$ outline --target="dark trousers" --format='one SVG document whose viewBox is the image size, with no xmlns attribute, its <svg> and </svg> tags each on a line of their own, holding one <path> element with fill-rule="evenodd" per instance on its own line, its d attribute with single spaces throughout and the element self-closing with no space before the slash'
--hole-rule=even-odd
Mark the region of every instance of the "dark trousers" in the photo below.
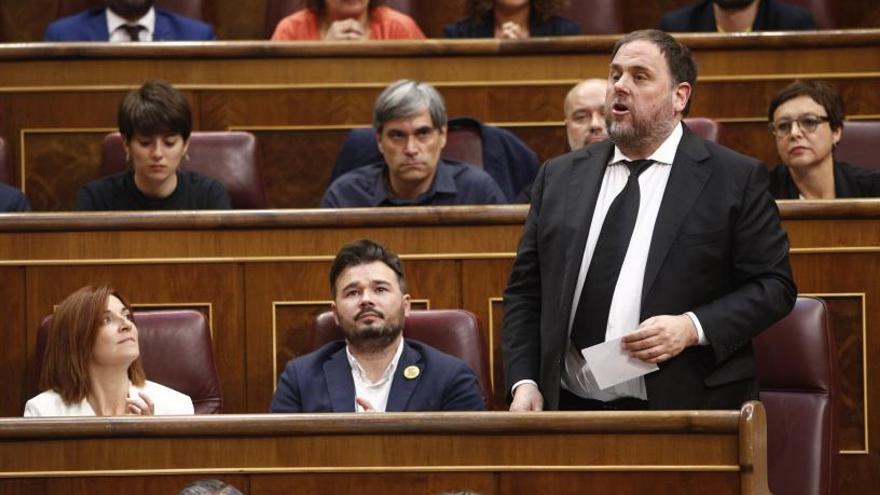
<svg viewBox="0 0 880 495">
<path fill-rule="evenodd" d="M 560 388 L 559 411 L 621 411 L 646 410 L 649 408 L 648 401 L 636 398 L 626 397 L 607 402 L 598 400 L 579 397 L 565 389 Z"/>
</svg>

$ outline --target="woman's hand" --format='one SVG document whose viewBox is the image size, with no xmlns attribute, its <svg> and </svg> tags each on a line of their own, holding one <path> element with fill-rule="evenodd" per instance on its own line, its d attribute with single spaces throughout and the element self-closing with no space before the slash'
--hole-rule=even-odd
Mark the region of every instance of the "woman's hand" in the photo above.
<svg viewBox="0 0 880 495">
<path fill-rule="evenodd" d="M 148 395 L 140 391 L 138 393 L 139 397 L 130 397 L 126 398 L 129 414 L 138 415 L 150 416 L 154 415 L 155 410 L 153 401 L 149 397 Z"/>
<path fill-rule="evenodd" d="M 524 39 L 529 38 L 529 33 L 528 29 L 523 27 L 517 23 L 512 21 L 507 21 L 501 26 L 500 39 Z"/>
<path fill-rule="evenodd" d="M 365 40 L 368 35 L 367 31 L 356 19 L 345 19 L 333 22 L 327 30 L 324 36 L 324 40 Z"/>
</svg>

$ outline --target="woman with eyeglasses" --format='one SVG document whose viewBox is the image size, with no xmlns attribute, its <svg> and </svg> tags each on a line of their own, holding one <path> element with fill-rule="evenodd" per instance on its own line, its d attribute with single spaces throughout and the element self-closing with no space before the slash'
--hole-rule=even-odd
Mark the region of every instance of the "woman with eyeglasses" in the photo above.
<svg viewBox="0 0 880 495">
<path fill-rule="evenodd" d="M 817 81 L 795 81 L 777 94 L 771 101 L 768 112 L 771 131 L 774 135 L 778 154 L 782 162 L 771 173 L 770 192 L 778 199 L 830 199 L 880 196 L 880 170 L 866 169 L 835 160 L 832 153 L 842 136 L 845 116 L 843 102 L 838 92 L 828 83 Z"/>
</svg>

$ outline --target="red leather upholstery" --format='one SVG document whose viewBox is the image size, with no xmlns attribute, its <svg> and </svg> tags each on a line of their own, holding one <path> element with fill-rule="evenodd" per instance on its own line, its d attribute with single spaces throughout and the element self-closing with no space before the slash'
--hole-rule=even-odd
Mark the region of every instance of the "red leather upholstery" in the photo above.
<svg viewBox="0 0 880 495">
<path fill-rule="evenodd" d="M 240 209 L 259 209 L 267 207 L 266 192 L 263 184 L 256 138 L 249 132 L 193 132 L 190 137 L 188 154 L 191 160 L 184 160 L 181 166 L 217 180 L 225 187 L 230 196 L 233 208 Z M 127 167 L 122 139 L 118 132 L 106 136 L 103 145 L 100 175 L 107 175 L 121 171 Z"/>
<path fill-rule="evenodd" d="M 429 345 L 441 351 L 459 358 L 466 362 L 474 371 L 482 387 L 487 408 L 491 409 L 492 390 L 487 355 L 479 321 L 473 313 L 463 310 L 412 310 L 405 323 L 404 336 Z M 326 312 L 319 315 L 316 319 L 310 343 L 311 349 L 317 349 L 327 343 L 344 338 L 342 331 L 337 325 L 332 312 Z"/>
<path fill-rule="evenodd" d="M 300 9 L 304 4 L 303 0 L 266 0 L 264 27 L 264 32 L 267 39 L 271 38 L 278 23 L 285 17 Z M 412 15 L 415 0 L 386 0 L 382 4 L 404 13 L 408 15 Z"/>
<path fill-rule="evenodd" d="M 10 152 L 5 140 L 0 136 L 0 182 L 12 185 L 15 175 L 12 160 L 10 156 Z"/>
<path fill-rule="evenodd" d="M 623 20 L 623 13 L 624 3 L 619 0 L 575 0 L 570 2 L 567 8 L 559 14 L 576 22 L 581 26 L 581 33 L 585 35 L 626 33 Z"/>
<path fill-rule="evenodd" d="M 847 162 L 853 165 L 869 168 L 880 169 L 880 153 L 877 153 L 877 144 L 880 139 L 880 121 L 845 121 L 842 136 L 834 153 L 835 159 Z"/>
<path fill-rule="evenodd" d="M 216 370 L 211 337 L 207 322 L 203 314 L 194 310 L 136 310 L 134 314 L 139 336 L 139 346 L 147 379 L 162 384 L 187 395 L 192 399 L 196 414 L 216 414 L 222 412 L 222 396 L 218 374 Z M 48 334 L 52 319 L 50 314 L 42 321 L 37 334 L 35 369 L 37 376 L 42 367 Z"/>
<path fill-rule="evenodd" d="M 683 121 L 692 132 L 697 135 L 706 140 L 714 142 L 718 142 L 721 133 L 722 125 L 712 119 L 700 117 L 691 117 L 683 119 Z"/>
<path fill-rule="evenodd" d="M 442 157 L 463 161 L 483 168 L 483 158 L 482 139 L 479 128 L 465 124 L 456 125 L 450 123 L 447 133 L 447 142 L 442 151 Z"/>
<path fill-rule="evenodd" d="M 820 299 L 799 297 L 793 312 L 753 339 L 760 395 L 767 412 L 769 486 L 773 493 L 779 495 L 832 494 L 836 486 L 839 443 L 839 383 L 835 340 L 824 302 Z"/>
<path fill-rule="evenodd" d="M 838 29 L 839 27 L 833 8 L 833 0 L 784 0 L 784 3 L 796 5 L 805 8 L 811 12 L 819 29 Z"/>
<path fill-rule="evenodd" d="M 189 17 L 204 20 L 203 0 L 154 0 L 154 6 L 180 14 Z M 106 4 L 105 0 L 60 0 L 58 4 L 56 17 L 62 17 L 72 15 L 85 10 L 98 7 L 104 7 Z"/>
</svg>

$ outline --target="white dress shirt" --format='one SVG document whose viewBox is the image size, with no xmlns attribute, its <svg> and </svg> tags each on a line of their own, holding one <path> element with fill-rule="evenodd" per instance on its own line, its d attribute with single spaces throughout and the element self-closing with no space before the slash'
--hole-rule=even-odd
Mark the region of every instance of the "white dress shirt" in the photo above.
<svg viewBox="0 0 880 495">
<path fill-rule="evenodd" d="M 403 350 L 403 340 L 401 337 L 397 350 L 379 380 L 375 382 L 370 381 L 365 371 L 357 360 L 350 352 L 348 345 L 346 345 L 346 354 L 350 365 L 355 388 L 355 398 L 359 397 L 368 401 L 374 408 L 378 412 L 385 412 L 395 371 Z M 355 412 L 364 412 L 364 410 L 355 400 Z"/>
<path fill-rule="evenodd" d="M 139 398 L 138 392 L 142 391 L 154 402 L 154 415 L 194 415 L 194 407 L 190 397 L 163 385 L 147 380 L 142 388 L 130 384 L 128 397 Z M 86 398 L 78 403 L 66 404 L 58 393 L 52 390 L 47 390 L 27 401 L 24 413 L 24 417 L 57 416 L 96 416 L 94 411 Z"/>
<path fill-rule="evenodd" d="M 127 42 L 131 40 L 128 34 L 121 26 L 125 24 L 134 25 L 139 25 L 144 28 L 139 33 L 139 37 L 140 41 L 152 41 L 155 30 L 155 24 L 156 18 L 155 13 L 155 9 L 151 7 L 147 13 L 137 21 L 133 23 L 118 15 L 109 8 L 105 9 L 110 42 Z"/>
<path fill-rule="evenodd" d="M 641 301 L 646 264 L 658 214 L 678 146 L 683 134 L 680 122 L 657 150 L 647 158 L 655 162 L 639 176 L 640 200 L 638 216 L 613 294 L 609 310 L 605 340 L 613 340 L 636 330 L 640 323 Z M 631 159 L 615 147 L 614 154 L 605 172 L 592 218 L 575 289 L 568 330 L 570 334 L 583 286 L 605 217 L 614 199 L 624 188 L 629 176 L 629 170 L 622 161 Z M 565 354 L 562 387 L 579 396 L 605 401 L 623 397 L 647 399 L 644 378 L 640 377 L 603 390 L 599 389 L 579 349 L 574 348 L 569 338 Z M 705 342 L 705 337 L 694 313 L 687 313 L 697 328 L 701 344 Z"/>
</svg>

